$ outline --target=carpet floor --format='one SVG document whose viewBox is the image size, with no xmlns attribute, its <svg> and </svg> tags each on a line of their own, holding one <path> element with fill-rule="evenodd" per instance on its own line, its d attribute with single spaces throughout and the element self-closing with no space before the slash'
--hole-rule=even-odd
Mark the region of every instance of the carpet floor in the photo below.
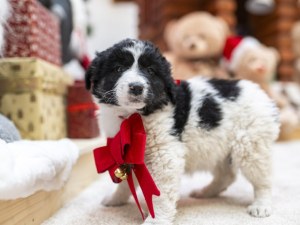
<svg viewBox="0 0 300 225">
<path fill-rule="evenodd" d="M 273 212 L 272 216 L 265 218 L 253 218 L 246 213 L 246 207 L 253 199 L 253 193 L 252 186 L 240 175 L 235 183 L 233 184 L 217 198 L 207 199 L 193 199 L 188 197 L 189 192 L 194 189 L 205 186 L 211 179 L 210 175 L 202 173 L 183 177 L 181 187 L 181 198 L 178 204 L 178 213 L 176 217 L 175 224 L 186 225 L 264 225 L 300 225 L 300 142 L 290 142 L 286 143 L 278 143 L 273 146 L 274 157 L 273 196 Z M 76 198 L 69 202 L 54 215 L 41 225 L 116 225 L 118 224 L 127 225 L 141 224 L 142 220 L 132 198 L 128 204 L 120 207 L 104 207 L 100 204 L 103 197 L 112 193 L 117 185 L 112 183 L 107 175 L 103 175 L 85 190 Z"/>
</svg>

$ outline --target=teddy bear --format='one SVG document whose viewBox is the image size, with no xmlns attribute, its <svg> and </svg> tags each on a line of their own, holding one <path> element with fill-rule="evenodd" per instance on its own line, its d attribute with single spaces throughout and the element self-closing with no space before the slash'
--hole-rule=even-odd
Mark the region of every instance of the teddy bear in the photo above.
<svg viewBox="0 0 300 225">
<path fill-rule="evenodd" d="M 234 79 L 247 79 L 257 83 L 271 96 L 270 84 L 274 79 L 276 73 L 277 65 L 279 61 L 279 54 L 277 50 L 272 47 L 268 47 L 262 44 L 256 39 L 252 37 L 232 36 L 227 38 L 223 51 L 222 65 Z"/>
<path fill-rule="evenodd" d="M 226 39 L 230 32 L 229 26 L 220 18 L 214 16 L 206 12 L 198 11 L 187 14 L 176 21 L 169 21 L 165 28 L 164 34 L 164 38 L 169 49 L 169 51 L 164 53 L 165 56 L 171 64 L 173 77 L 176 79 L 187 79 L 197 75 L 201 75 L 211 77 L 225 77 L 228 75 L 219 67 L 219 62 Z"/>
<path fill-rule="evenodd" d="M 300 114 L 295 106 L 295 102 L 299 102 L 299 110 L 300 108 L 300 101 L 291 100 L 291 95 L 295 96 L 294 92 L 295 88 L 294 86 L 287 85 L 280 82 L 275 82 L 274 80 L 278 63 L 280 58 L 278 51 L 274 48 L 265 46 L 256 39 L 252 37 L 230 36 L 226 41 L 223 53 L 222 66 L 226 68 L 233 78 L 238 79 L 245 79 L 250 80 L 260 85 L 260 86 L 275 102 L 280 110 L 279 119 L 281 123 L 281 136 L 287 136 L 286 134 L 290 133 L 299 126 L 300 120 Z M 292 95 L 288 92 L 292 88 Z"/>
</svg>

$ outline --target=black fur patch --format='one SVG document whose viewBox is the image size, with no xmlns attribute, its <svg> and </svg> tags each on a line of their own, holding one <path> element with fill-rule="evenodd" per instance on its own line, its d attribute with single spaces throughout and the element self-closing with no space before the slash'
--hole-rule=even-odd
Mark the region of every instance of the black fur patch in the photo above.
<svg viewBox="0 0 300 225">
<path fill-rule="evenodd" d="M 177 94 L 176 99 L 176 104 L 174 112 L 174 117 L 175 123 L 173 127 L 173 131 L 172 135 L 180 136 L 183 131 L 188 119 L 189 114 L 191 106 L 191 92 L 189 88 L 189 84 L 185 81 L 181 81 L 180 86 L 178 86 Z"/>
<path fill-rule="evenodd" d="M 157 110 L 162 108 L 170 102 L 174 103 L 175 87 L 176 86 L 171 75 L 170 65 L 167 61 L 161 54 L 158 48 L 155 47 L 152 43 L 145 41 L 144 44 L 144 49 L 143 53 L 139 56 L 138 63 L 139 69 L 142 75 L 146 77 L 149 82 L 150 89 L 146 101 L 146 106 L 142 110 L 142 115 L 148 115 L 152 113 Z"/>
<path fill-rule="evenodd" d="M 210 130 L 219 126 L 222 119 L 222 112 L 220 106 L 216 101 L 213 96 L 209 95 L 206 95 L 204 98 L 202 105 L 198 110 L 198 114 L 200 119 L 199 124 L 200 127 L 207 130 Z"/>
<path fill-rule="evenodd" d="M 230 80 L 216 79 L 212 79 L 208 81 L 219 93 L 220 96 L 224 98 L 229 100 L 234 101 L 236 100 L 240 93 L 240 89 L 237 85 L 239 81 L 240 80 Z"/>
</svg>

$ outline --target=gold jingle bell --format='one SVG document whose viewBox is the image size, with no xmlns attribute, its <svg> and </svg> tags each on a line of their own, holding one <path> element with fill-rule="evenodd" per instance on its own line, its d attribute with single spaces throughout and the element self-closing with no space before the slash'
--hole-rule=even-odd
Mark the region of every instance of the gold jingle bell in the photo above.
<svg viewBox="0 0 300 225">
<path fill-rule="evenodd" d="M 126 172 L 121 168 L 117 168 L 114 172 L 114 175 L 118 178 L 122 180 L 126 180 L 128 176 Z"/>
</svg>

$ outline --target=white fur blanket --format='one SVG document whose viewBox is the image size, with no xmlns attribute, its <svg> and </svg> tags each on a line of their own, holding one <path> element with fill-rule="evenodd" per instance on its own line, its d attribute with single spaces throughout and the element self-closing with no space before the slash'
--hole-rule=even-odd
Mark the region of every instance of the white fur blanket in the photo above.
<svg viewBox="0 0 300 225">
<path fill-rule="evenodd" d="M 234 184 L 218 198 L 210 199 L 192 199 L 187 196 L 192 189 L 203 186 L 212 178 L 206 174 L 197 174 L 192 177 L 184 177 L 181 188 L 181 198 L 178 204 L 178 212 L 175 224 L 178 225 L 237 225 L 300 225 L 300 142 L 292 142 L 290 143 L 280 143 L 273 146 L 274 154 L 274 163 L 273 192 L 274 210 L 273 215 L 267 218 L 253 218 L 246 213 L 246 206 L 253 200 L 253 193 L 252 186 L 245 179 L 240 176 Z M 96 225 L 141 224 L 142 220 L 137 208 L 132 199 L 127 205 L 120 207 L 103 207 L 100 203 L 104 196 L 110 194 L 114 190 L 115 186 L 106 174 L 98 181 L 93 184 L 75 199 L 66 205 L 51 218 L 44 222 L 43 225 Z"/>
<path fill-rule="evenodd" d="M 22 197 L 26 197 L 40 190 L 44 190 L 48 191 L 61 188 L 68 178 L 73 166 L 79 155 L 79 149 L 74 143 L 67 139 L 63 139 L 58 141 L 31 141 L 25 140 L 9 143 L 7 143 L 0 139 L 0 200 L 5 200 L 14 199 Z"/>
</svg>

